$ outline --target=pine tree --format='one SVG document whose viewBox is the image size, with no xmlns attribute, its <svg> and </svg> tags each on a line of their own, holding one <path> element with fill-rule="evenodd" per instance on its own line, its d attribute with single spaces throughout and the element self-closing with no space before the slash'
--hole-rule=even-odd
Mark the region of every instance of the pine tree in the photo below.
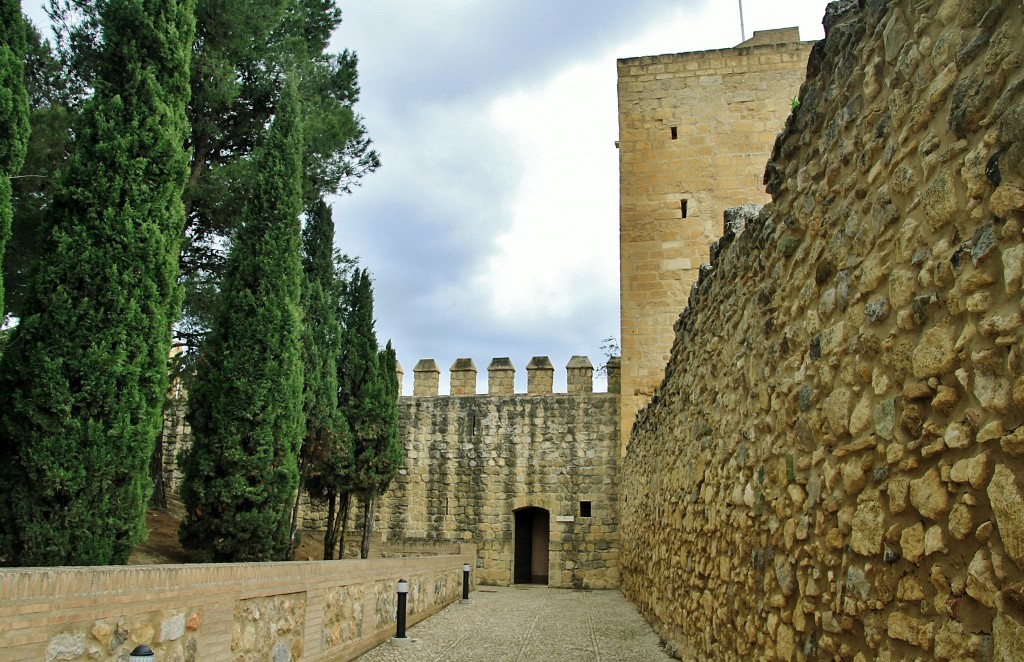
<svg viewBox="0 0 1024 662">
<path fill-rule="evenodd" d="M 265 144 L 256 154 L 255 176 L 240 227 L 231 249 L 213 329 L 201 350 L 196 379 L 190 394 L 189 419 L 195 441 L 183 460 L 185 477 L 180 491 L 187 511 L 178 534 L 183 545 L 205 561 L 261 561 L 286 559 L 290 553 L 290 514 L 298 479 L 297 458 L 304 433 L 303 408 L 300 229 L 301 195 L 301 129 L 296 87 L 288 80 Z"/>
<path fill-rule="evenodd" d="M 11 202 L 12 191 L 11 177 L 18 172 L 25 158 L 29 135 L 28 98 L 24 81 L 24 60 L 27 54 L 26 25 L 21 13 L 20 2 L 15 0 L 0 0 L 0 261 L 2 261 L 6 244 L 11 232 L 12 211 Z M 4 308 L 4 280 L 0 270 L 0 321 Z"/>
<path fill-rule="evenodd" d="M 185 110 L 189 95 L 188 73 L 194 27 L 194 0 L 108 0 L 102 7 L 103 52 L 92 99 L 87 103 L 76 126 L 74 151 L 62 173 L 44 222 L 45 250 L 33 270 L 21 320 L 0 364 L 0 555 L 7 564 L 38 565 L 125 563 L 133 547 L 145 537 L 145 510 L 150 488 L 147 463 L 161 423 L 171 326 L 180 305 L 180 289 L 176 284 L 178 251 L 184 220 L 182 199 L 187 163 L 182 147 L 187 130 Z"/>
<path fill-rule="evenodd" d="M 341 331 L 333 296 L 336 289 L 333 256 L 334 225 L 330 206 L 320 198 L 307 213 L 307 221 L 303 233 L 303 345 L 305 434 L 299 460 L 299 482 L 291 524 L 291 537 L 294 544 L 300 498 L 312 472 L 321 477 L 347 471 L 351 455 L 351 438 L 345 422 L 338 409 L 337 368 L 336 359 L 340 349 Z M 322 480 L 315 480 L 316 492 L 323 497 L 325 486 Z"/>
</svg>

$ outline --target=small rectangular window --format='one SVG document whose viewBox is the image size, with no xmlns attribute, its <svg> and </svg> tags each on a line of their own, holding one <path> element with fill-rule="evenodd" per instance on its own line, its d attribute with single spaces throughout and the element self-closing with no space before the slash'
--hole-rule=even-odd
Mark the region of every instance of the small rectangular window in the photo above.
<svg viewBox="0 0 1024 662">
<path fill-rule="evenodd" d="M 670 131 L 671 139 L 675 141 L 678 137 L 677 127 L 670 127 Z"/>
<path fill-rule="evenodd" d="M 591 517 L 592 510 L 590 501 L 580 501 L 580 517 Z"/>
<path fill-rule="evenodd" d="M 682 199 L 680 204 L 681 214 L 681 218 L 687 218 L 688 212 L 688 199 Z"/>
</svg>

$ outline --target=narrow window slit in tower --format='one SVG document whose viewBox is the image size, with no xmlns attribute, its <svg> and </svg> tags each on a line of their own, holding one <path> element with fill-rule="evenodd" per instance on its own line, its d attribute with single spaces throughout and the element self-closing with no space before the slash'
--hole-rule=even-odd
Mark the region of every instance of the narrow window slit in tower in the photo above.
<svg viewBox="0 0 1024 662">
<path fill-rule="evenodd" d="M 688 210 L 688 199 L 682 199 L 680 204 L 681 214 L 681 218 L 687 218 Z"/>
<path fill-rule="evenodd" d="M 448 515 L 450 514 L 449 507 L 449 498 L 446 498 L 445 503 L 445 514 Z"/>
<path fill-rule="evenodd" d="M 670 131 L 671 139 L 675 141 L 678 137 L 677 127 L 670 127 Z"/>
<path fill-rule="evenodd" d="M 590 501 L 580 501 L 580 517 L 591 517 L 592 509 Z"/>
</svg>

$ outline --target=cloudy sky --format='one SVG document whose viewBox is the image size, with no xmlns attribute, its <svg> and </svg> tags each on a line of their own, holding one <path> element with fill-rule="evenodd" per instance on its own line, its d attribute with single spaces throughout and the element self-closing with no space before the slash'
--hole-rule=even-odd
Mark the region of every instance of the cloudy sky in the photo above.
<svg viewBox="0 0 1024 662">
<path fill-rule="evenodd" d="M 526 367 L 532 356 L 547 355 L 555 367 L 555 390 L 565 392 L 565 365 L 574 354 L 588 355 L 596 368 L 605 362 L 602 339 L 618 335 L 618 208 L 616 58 L 732 47 L 741 41 L 739 0 L 340 0 L 344 22 L 332 43 L 357 52 L 362 95 L 358 107 L 384 165 L 349 196 L 334 200 L 337 246 L 369 268 L 374 276 L 377 331 L 381 344 L 391 338 L 406 373 L 403 393 L 412 394 L 412 369 L 421 358 L 434 358 L 441 369 L 441 393 L 448 393 L 448 369 L 457 358 L 473 358 L 478 370 L 478 392 L 486 393 L 486 369 L 493 357 L 510 357 L 516 369 L 517 392 L 525 392 Z M 826 0 L 742 0 L 745 32 L 799 25 L 803 39 L 819 39 Z M 26 0 L 25 11 L 38 19 L 43 0 Z M 595 390 L 604 391 L 604 379 L 596 378 Z"/>
<path fill-rule="evenodd" d="M 565 391 L 564 367 L 573 354 L 588 355 L 596 368 L 605 361 L 602 339 L 618 335 L 618 194 L 616 58 L 731 47 L 742 41 L 738 0 L 345 0 L 341 5 L 345 19 L 334 43 L 358 52 L 362 95 L 358 109 L 382 158 L 382 168 L 335 206 L 338 245 L 374 272 L 378 337 L 393 340 L 406 373 L 405 394 L 411 393 L 412 369 L 420 358 L 434 358 L 441 369 L 442 392 L 447 392 L 448 369 L 457 357 L 472 357 L 478 369 L 478 392 L 486 392 L 486 369 L 493 357 L 509 356 L 516 368 L 517 392 L 525 392 L 526 366 L 534 355 L 548 355 L 555 367 L 556 391 Z M 748 38 L 753 31 L 799 25 L 802 39 L 820 39 L 825 0 L 743 0 L 744 25 Z"/>
</svg>

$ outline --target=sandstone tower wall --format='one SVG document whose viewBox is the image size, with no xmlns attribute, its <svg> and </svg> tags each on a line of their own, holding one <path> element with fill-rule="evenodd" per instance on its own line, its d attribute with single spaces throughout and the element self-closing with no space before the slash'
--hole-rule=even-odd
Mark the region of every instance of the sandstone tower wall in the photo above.
<svg viewBox="0 0 1024 662">
<path fill-rule="evenodd" d="M 825 39 L 814 47 L 797 109 L 777 142 L 765 178 L 774 201 L 715 247 L 679 321 L 665 378 L 638 419 L 621 470 L 621 565 L 624 590 L 682 659 L 1019 660 L 1024 647 L 1024 232 L 1024 9 L 1018 0 L 849 0 L 829 5 Z"/>
<path fill-rule="evenodd" d="M 662 378 L 672 342 L 672 326 L 703 263 L 708 261 L 708 246 L 720 236 L 719 227 L 724 209 L 749 202 L 767 202 L 760 178 L 777 133 L 781 130 L 803 79 L 812 42 L 800 42 L 798 28 L 756 32 L 754 37 L 734 48 L 623 59 L 618 61 L 620 196 L 620 306 L 622 365 L 622 433 L 625 446 L 636 412 L 645 405 Z"/>
</svg>

